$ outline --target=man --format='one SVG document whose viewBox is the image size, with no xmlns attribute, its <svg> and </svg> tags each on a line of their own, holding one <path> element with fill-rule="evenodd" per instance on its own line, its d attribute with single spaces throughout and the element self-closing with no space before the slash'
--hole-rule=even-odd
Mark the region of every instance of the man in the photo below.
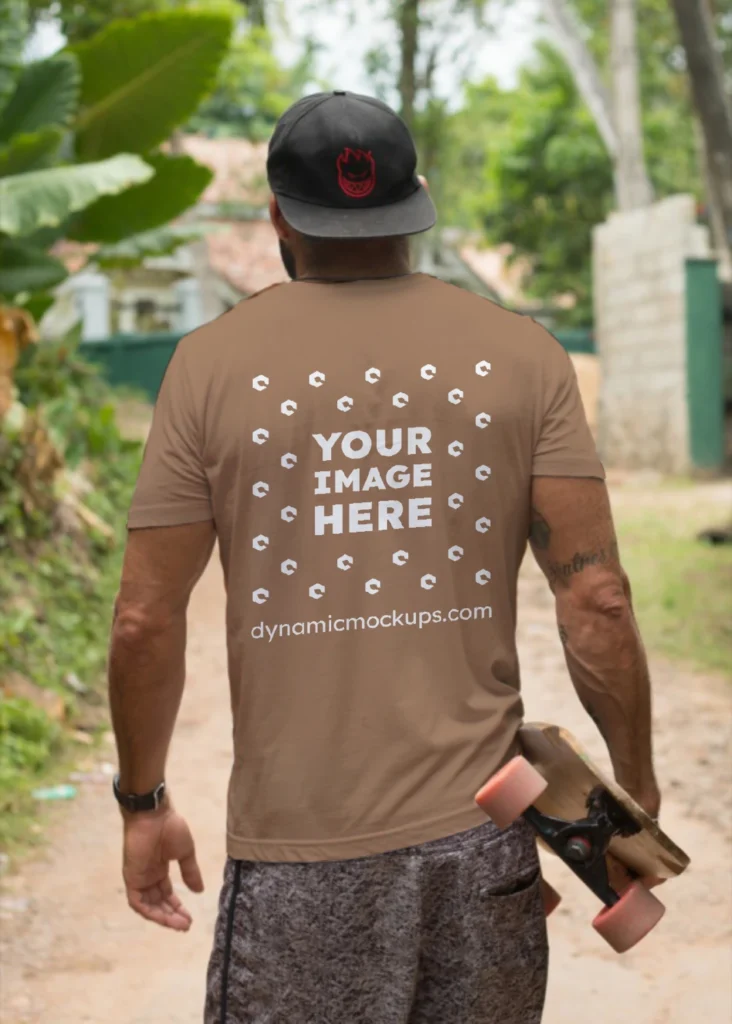
<svg viewBox="0 0 732 1024">
<path fill-rule="evenodd" d="M 377 100 L 337 91 L 302 99 L 283 116 L 270 145 L 271 216 L 292 282 L 266 290 L 181 341 L 165 375 L 129 520 L 129 538 L 112 639 L 109 688 L 120 762 L 115 791 L 124 809 L 124 878 L 131 908 L 155 923 L 186 931 L 191 918 L 173 891 L 169 863 L 177 860 L 188 888 L 202 889 L 191 833 L 163 790 L 168 747 L 183 689 L 187 601 L 218 540 L 226 580 L 229 669 L 234 725 L 234 759 L 228 800 L 228 858 L 208 982 L 205 1024 L 536 1024 L 541 1018 L 547 970 L 547 947 L 535 838 L 523 821 L 501 832 L 475 807 L 474 794 L 515 751 L 522 710 L 515 639 L 517 574 L 529 538 L 556 598 L 559 626 L 574 686 L 607 741 L 618 780 L 653 814 L 659 799 L 652 765 L 648 671 L 617 549 L 603 473 L 587 426 L 571 361 L 557 342 L 533 321 L 410 269 L 408 237 L 434 226 L 434 207 L 416 172 L 415 148 L 403 121 Z"/>
</svg>

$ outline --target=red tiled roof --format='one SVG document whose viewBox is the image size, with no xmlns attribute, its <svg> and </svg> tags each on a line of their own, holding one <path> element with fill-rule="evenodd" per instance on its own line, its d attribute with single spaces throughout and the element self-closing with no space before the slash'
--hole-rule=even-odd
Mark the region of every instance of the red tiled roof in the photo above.
<svg viewBox="0 0 732 1024">
<path fill-rule="evenodd" d="M 274 284 L 288 280 L 280 256 L 276 233 L 269 221 L 241 221 L 237 222 L 225 222 L 227 230 L 212 233 L 206 237 L 210 263 L 213 270 L 242 293 L 248 295 Z"/>
<path fill-rule="evenodd" d="M 511 247 L 507 245 L 484 249 L 470 245 L 460 248 L 460 255 L 471 270 L 496 292 L 502 302 L 515 307 L 530 308 L 534 306 L 538 307 L 542 304 L 526 297 L 523 290 L 523 283 L 530 269 L 527 261 L 523 260 L 510 261 Z"/>
<path fill-rule="evenodd" d="M 80 271 L 86 264 L 89 258 L 96 252 L 99 247 L 97 243 L 84 243 L 66 240 L 60 240 L 54 244 L 49 252 L 62 262 L 70 274 L 74 274 Z"/>
<path fill-rule="evenodd" d="M 266 143 L 254 144 L 245 139 L 234 138 L 226 139 L 212 139 L 198 135 L 184 135 L 177 142 L 182 152 L 214 170 L 214 178 L 200 199 L 205 203 L 243 203 L 255 206 L 265 206 L 268 198 L 268 188 L 266 180 L 266 165 L 267 147 Z"/>
</svg>

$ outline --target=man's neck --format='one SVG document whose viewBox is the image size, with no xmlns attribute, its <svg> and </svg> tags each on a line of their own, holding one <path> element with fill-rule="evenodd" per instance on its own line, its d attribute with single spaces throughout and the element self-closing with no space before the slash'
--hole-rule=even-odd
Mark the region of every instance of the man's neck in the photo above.
<svg viewBox="0 0 732 1024">
<path fill-rule="evenodd" d="M 297 280 L 304 281 L 308 280 L 323 281 L 343 281 L 369 279 L 378 279 L 407 276 L 412 272 L 408 261 L 400 261 L 383 262 L 373 261 L 367 263 L 349 265 L 341 262 L 337 264 L 327 265 L 312 265 L 304 267 L 297 275 Z"/>
</svg>

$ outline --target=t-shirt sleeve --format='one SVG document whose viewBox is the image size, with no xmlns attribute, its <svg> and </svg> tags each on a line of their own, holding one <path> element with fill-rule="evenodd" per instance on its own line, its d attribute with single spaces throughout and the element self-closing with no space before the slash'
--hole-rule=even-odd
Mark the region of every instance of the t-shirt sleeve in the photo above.
<svg viewBox="0 0 732 1024">
<path fill-rule="evenodd" d="M 582 402 L 576 374 L 571 358 L 561 345 L 553 339 L 546 339 L 551 346 L 543 380 L 543 393 L 542 412 L 538 437 L 534 450 L 532 472 L 533 476 L 579 476 L 605 479 L 604 468 L 598 456 Z"/>
<path fill-rule="evenodd" d="M 154 409 L 152 424 L 127 522 L 128 529 L 189 524 L 213 519 L 209 486 L 203 463 L 200 424 L 194 404 L 186 359 L 185 338 L 177 347 L 168 365 Z"/>
</svg>

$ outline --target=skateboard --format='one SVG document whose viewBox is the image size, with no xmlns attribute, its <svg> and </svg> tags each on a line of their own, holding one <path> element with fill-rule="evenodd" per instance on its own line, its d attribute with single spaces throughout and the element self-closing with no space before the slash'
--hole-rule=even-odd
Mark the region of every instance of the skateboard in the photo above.
<svg viewBox="0 0 732 1024">
<path fill-rule="evenodd" d="M 599 933 L 619 954 L 633 947 L 655 927 L 666 910 L 648 885 L 680 875 L 689 865 L 689 857 L 673 842 L 633 799 L 598 767 L 572 735 L 558 726 L 541 723 L 526 723 L 518 733 L 522 751 L 491 777 L 476 795 L 476 802 L 499 827 L 506 827 L 522 816 L 533 826 L 540 844 L 559 857 L 605 905 L 592 924 Z M 544 880 L 542 885 L 545 913 L 550 914 L 562 899 Z"/>
</svg>

